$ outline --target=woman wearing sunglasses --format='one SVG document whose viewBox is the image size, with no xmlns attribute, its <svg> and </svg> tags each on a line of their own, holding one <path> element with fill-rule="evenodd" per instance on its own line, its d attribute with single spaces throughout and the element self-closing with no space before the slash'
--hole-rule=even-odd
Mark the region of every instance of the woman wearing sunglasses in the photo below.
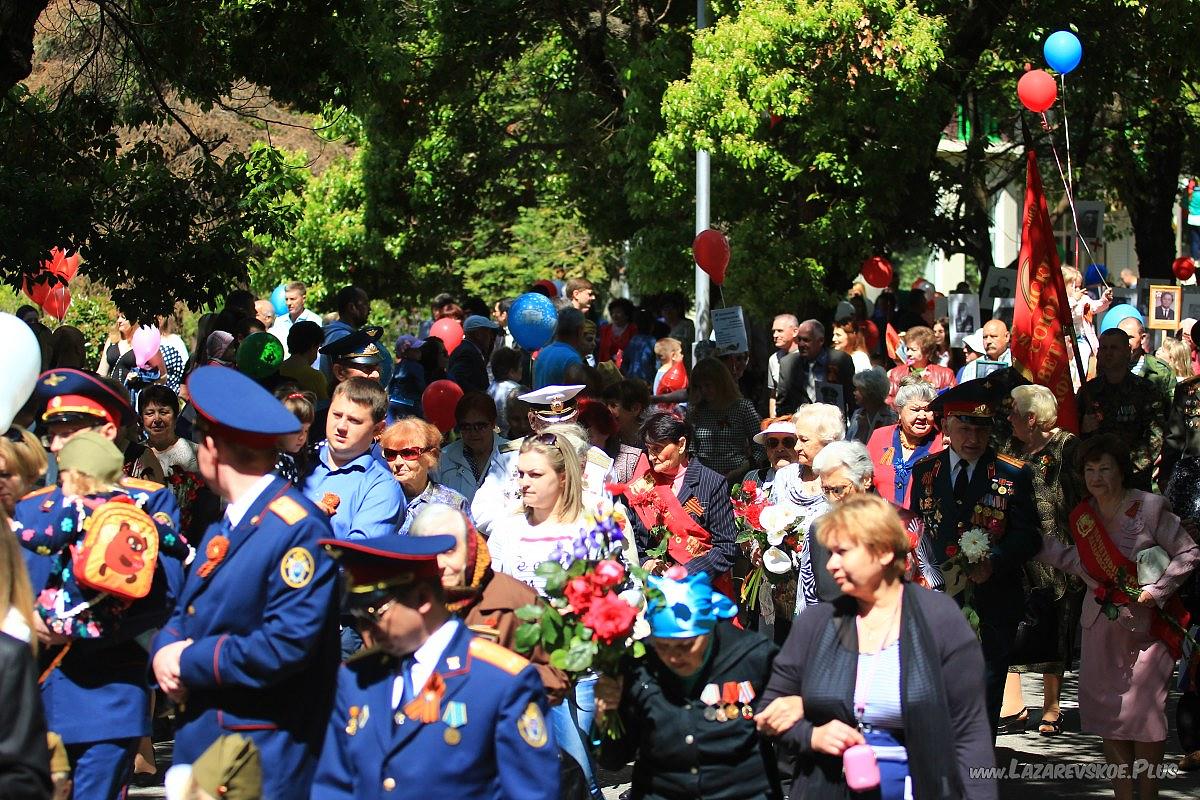
<svg viewBox="0 0 1200 800">
<path fill-rule="evenodd" d="M 497 412 L 495 401 L 485 392 L 466 392 L 455 406 L 456 429 L 461 439 L 446 446 L 434 476 L 437 481 L 461 495 L 470 503 L 490 474 L 503 484 L 507 479 L 506 461 L 501 458 L 501 449 L 509 443 L 496 432 Z"/>
<path fill-rule="evenodd" d="M 789 415 L 765 419 L 762 424 L 762 431 L 753 437 L 753 442 L 763 447 L 765 451 L 765 467 L 752 470 L 745 475 L 743 482 L 752 481 L 771 498 L 776 471 L 796 462 L 798 458 L 796 428 Z"/>
<path fill-rule="evenodd" d="M 410 527 L 424 506 L 434 504 L 449 506 L 470 516 L 469 503 L 460 493 L 431 479 L 430 474 L 438 468 L 441 434 L 435 426 L 419 418 L 409 417 L 395 422 L 384 431 L 380 438 L 382 454 L 403 491 L 408 505 L 405 519 L 397 533 L 407 535 Z"/>
</svg>

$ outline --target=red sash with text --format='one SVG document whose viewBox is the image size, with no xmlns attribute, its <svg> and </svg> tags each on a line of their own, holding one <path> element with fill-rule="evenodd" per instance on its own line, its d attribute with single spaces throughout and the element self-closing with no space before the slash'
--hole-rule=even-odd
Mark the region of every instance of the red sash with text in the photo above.
<svg viewBox="0 0 1200 800">
<path fill-rule="evenodd" d="M 1079 504 L 1070 515 L 1071 534 L 1079 553 L 1081 562 L 1088 575 L 1107 589 L 1113 590 L 1117 597 L 1125 595 L 1129 604 L 1135 603 L 1140 590 L 1137 585 L 1137 565 L 1120 552 L 1107 533 L 1100 519 L 1086 501 Z M 1166 644 L 1174 659 L 1181 657 L 1183 637 L 1189 623 L 1190 616 L 1177 596 L 1173 596 L 1162 609 L 1155 608 L 1150 630 L 1151 635 Z M 1129 513 L 1136 513 L 1139 504 L 1135 504 Z"/>
</svg>

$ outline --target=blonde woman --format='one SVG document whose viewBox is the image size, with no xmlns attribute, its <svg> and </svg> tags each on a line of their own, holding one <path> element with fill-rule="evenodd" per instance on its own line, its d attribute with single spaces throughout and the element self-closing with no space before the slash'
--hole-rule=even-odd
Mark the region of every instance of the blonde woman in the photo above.
<svg viewBox="0 0 1200 800">
<path fill-rule="evenodd" d="M 47 458 L 45 449 L 33 434 L 25 430 L 14 427 L 8 436 L 0 436 L 0 506 L 9 518 L 13 515 L 16 503 L 34 488 L 38 480 L 45 474 L 47 467 Z"/>
<path fill-rule="evenodd" d="M 1167 337 L 1154 355 L 1172 369 L 1179 380 L 1194 377 L 1190 358 L 1191 354 L 1188 345 L 1181 340 Z"/>
</svg>

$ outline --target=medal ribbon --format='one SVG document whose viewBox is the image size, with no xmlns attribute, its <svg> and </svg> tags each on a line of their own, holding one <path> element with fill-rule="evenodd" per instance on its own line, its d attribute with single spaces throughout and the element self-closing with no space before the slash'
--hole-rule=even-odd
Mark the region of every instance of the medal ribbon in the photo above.
<svg viewBox="0 0 1200 800">
<path fill-rule="evenodd" d="M 721 689 L 722 695 L 722 703 L 728 705 L 737 703 L 739 699 L 739 683 L 731 681 L 723 684 Z"/>
<path fill-rule="evenodd" d="M 467 722 L 467 711 L 464 703 L 456 701 L 448 702 L 444 713 L 442 717 L 443 722 L 450 728 L 458 728 L 464 726 Z"/>
<path fill-rule="evenodd" d="M 720 699 L 720 688 L 715 684 L 711 683 L 706 685 L 700 696 L 701 701 L 707 706 L 714 706 Z"/>
<path fill-rule="evenodd" d="M 424 687 L 414 700 L 405 706 L 403 710 L 406 716 L 427 724 L 436 722 L 440 716 L 440 701 L 445 691 L 445 683 L 439 673 L 433 672 Z"/>
<path fill-rule="evenodd" d="M 756 696 L 756 692 L 751 681 L 743 681 L 738 684 L 739 695 L 737 700 L 743 704 L 749 704 Z"/>
</svg>

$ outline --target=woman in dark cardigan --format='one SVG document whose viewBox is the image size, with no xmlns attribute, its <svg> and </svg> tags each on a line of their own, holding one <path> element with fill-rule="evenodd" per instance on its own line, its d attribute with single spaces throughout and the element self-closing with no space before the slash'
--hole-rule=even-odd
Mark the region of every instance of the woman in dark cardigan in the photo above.
<svg viewBox="0 0 1200 800">
<path fill-rule="evenodd" d="M 984 666 L 980 643 L 952 598 L 903 582 L 902 573 L 909 542 L 897 514 L 884 499 L 862 494 L 846 500 L 818 522 L 818 536 L 831 552 L 828 568 L 846 595 L 837 601 L 809 608 L 796 622 L 777 659 L 757 719 L 760 730 L 799 752 L 792 796 L 815 800 L 851 797 L 842 772 L 844 751 L 863 742 L 873 749 L 883 778 L 878 796 L 885 800 L 904 798 L 906 781 L 911 781 L 911 795 L 922 800 L 991 800 L 998 796 L 994 781 L 970 778 L 969 769 L 994 767 L 992 740 L 985 709 Z M 802 719 L 797 718 L 798 697 L 802 700 Z"/>
</svg>

